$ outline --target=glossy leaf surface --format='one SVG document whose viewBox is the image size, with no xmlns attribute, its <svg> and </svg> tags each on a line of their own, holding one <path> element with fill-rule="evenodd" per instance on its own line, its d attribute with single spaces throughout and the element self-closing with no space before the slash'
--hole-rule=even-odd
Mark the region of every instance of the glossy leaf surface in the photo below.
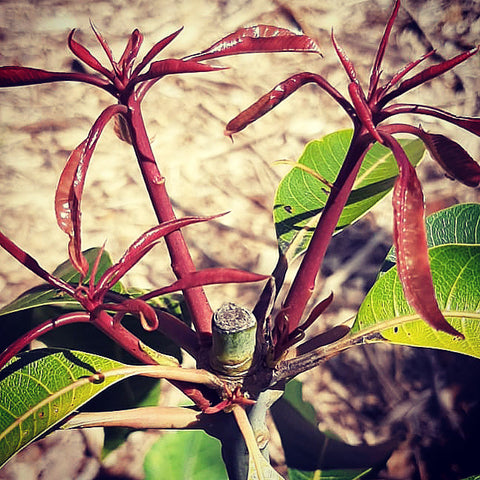
<svg viewBox="0 0 480 480">
<path fill-rule="evenodd" d="M 221 449 L 220 442 L 201 431 L 179 431 L 177 432 L 170 432 L 160 438 L 152 447 L 146 457 L 144 462 L 145 480 L 155 480 L 161 478 L 169 478 L 177 480 L 209 480 L 214 479 L 227 480 L 227 473 L 221 455 Z"/>
<path fill-rule="evenodd" d="M 199 53 L 185 58 L 194 58 L 198 60 L 203 60 L 225 56 L 247 53 L 276 52 L 297 52 L 320 53 L 319 49 L 314 40 L 304 35 L 298 35 L 286 29 L 268 25 L 258 25 L 256 26 L 242 28 L 235 32 L 223 38 L 205 50 Z"/>
<path fill-rule="evenodd" d="M 99 356 L 77 351 L 41 349 L 31 351 L 14 358 L 0 373 L 0 466 L 4 464 L 10 457 L 47 431 L 68 415 L 106 388 L 124 378 L 126 375 L 104 375 L 110 370 L 124 367 L 121 363 Z"/>
<path fill-rule="evenodd" d="M 280 251 L 284 253 L 290 250 L 289 255 L 293 258 L 303 253 L 307 248 L 317 221 L 317 216 L 322 210 L 326 202 L 329 192 L 327 187 L 313 175 L 299 168 L 295 168 L 287 174 L 278 187 L 275 199 L 274 216 Z M 337 225 L 337 231 L 345 228 L 363 215 L 392 189 L 398 174 L 398 167 L 390 150 L 378 144 L 374 144 L 364 159 L 351 195 Z M 313 141 L 308 144 L 299 160 L 300 163 L 311 169 L 329 182 L 334 182 L 346 155 L 352 136 L 352 130 L 343 130 L 326 136 L 319 140 Z M 400 142 L 412 164 L 417 166 L 424 154 L 424 147 L 420 140 L 401 140 Z"/>
<path fill-rule="evenodd" d="M 427 347 L 453 351 L 480 358 L 480 245 L 453 245 L 449 244 L 430 248 L 429 253 L 433 280 L 437 299 L 440 309 L 449 323 L 465 336 L 465 340 L 434 330 L 424 323 L 406 302 L 395 266 L 378 279 L 366 297 L 360 308 L 350 336 L 374 336 L 373 341 L 386 341 L 398 344 Z"/>
</svg>

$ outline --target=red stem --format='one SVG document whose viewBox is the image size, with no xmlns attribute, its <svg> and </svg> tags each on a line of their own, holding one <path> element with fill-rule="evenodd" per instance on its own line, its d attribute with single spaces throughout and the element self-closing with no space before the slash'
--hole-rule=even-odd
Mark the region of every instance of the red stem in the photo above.
<svg viewBox="0 0 480 480">
<path fill-rule="evenodd" d="M 131 134 L 132 142 L 153 208 L 160 223 L 176 219 L 165 185 L 165 178 L 161 175 L 154 157 L 145 127 L 140 108 L 140 104 L 134 93 L 129 99 L 128 104 L 132 130 Z M 184 290 L 184 294 L 195 328 L 200 339 L 209 339 L 211 332 L 211 322 L 212 312 L 204 291 L 200 286 Z M 166 243 L 171 259 L 172 268 L 177 278 L 181 278 L 187 274 L 196 270 L 182 233 L 178 230 L 165 236 Z"/>
<path fill-rule="evenodd" d="M 276 319 L 275 324 L 282 325 L 282 319 L 278 317 L 283 316 L 288 324 L 288 334 L 298 327 L 301 318 L 314 289 L 316 277 L 324 258 L 326 251 L 336 227 L 341 214 L 349 196 L 359 169 L 370 144 L 373 140 L 369 134 L 364 129 L 355 131 L 348 151 L 340 171 L 329 196 L 309 246 L 287 296 L 283 306 Z"/>
</svg>

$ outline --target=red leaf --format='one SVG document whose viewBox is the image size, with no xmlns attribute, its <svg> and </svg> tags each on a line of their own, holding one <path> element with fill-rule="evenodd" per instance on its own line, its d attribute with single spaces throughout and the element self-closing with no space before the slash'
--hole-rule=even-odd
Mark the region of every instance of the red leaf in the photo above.
<svg viewBox="0 0 480 480">
<path fill-rule="evenodd" d="M 381 74 L 381 70 L 380 70 L 383 59 L 388 42 L 392 27 L 397 16 L 400 5 L 400 0 L 396 0 L 393 10 L 386 26 L 385 30 L 378 48 L 372 69 L 369 85 L 369 89 L 368 93 L 367 100 L 370 100 L 377 88 L 379 79 Z"/>
<path fill-rule="evenodd" d="M 104 87 L 108 85 L 108 82 L 102 79 L 97 78 L 91 75 L 71 72 L 53 72 L 40 69 L 26 67 L 4 66 L 0 68 L 0 87 L 7 87 L 22 86 L 62 81 L 78 81 L 93 84 L 100 87 Z"/>
<path fill-rule="evenodd" d="M 85 140 L 73 150 L 69 157 L 61 174 L 57 187 L 55 197 L 55 211 L 58 225 L 62 231 L 69 235 L 73 235 L 72 206 L 73 199 L 72 197 L 74 193 L 72 187 L 76 174 L 79 163 L 87 142 L 87 140 Z"/>
<path fill-rule="evenodd" d="M 155 310 L 143 300 L 136 298 L 138 299 L 128 299 L 119 304 L 105 304 L 101 306 L 104 309 L 112 310 L 120 313 L 121 314 L 115 317 L 115 321 L 119 321 L 125 313 L 131 313 L 139 316 L 143 328 L 148 331 L 153 331 L 157 329 L 159 325 L 159 321 L 156 314 Z"/>
<path fill-rule="evenodd" d="M 122 105 L 113 105 L 106 108 L 100 115 L 92 127 L 87 138 L 72 152 L 68 159 L 60 177 L 55 196 L 55 211 L 58 225 L 70 238 L 68 250 L 72 264 L 84 277 L 88 272 L 88 263 L 81 253 L 81 202 L 85 180 L 91 157 L 103 129 L 114 114 L 126 113 L 126 107 Z"/>
<path fill-rule="evenodd" d="M 142 60 L 135 68 L 133 72 L 133 77 L 140 72 L 152 59 L 170 43 L 174 40 L 183 29 L 182 27 L 176 31 L 163 39 L 152 47 Z"/>
<path fill-rule="evenodd" d="M 70 32 L 68 39 L 68 44 L 71 51 L 81 60 L 93 69 L 98 72 L 110 79 L 113 79 L 114 74 L 103 66 L 86 48 L 74 40 L 73 36 L 75 32 L 75 29 Z"/>
<path fill-rule="evenodd" d="M 418 65 L 425 60 L 437 52 L 435 50 L 431 50 L 418 59 L 414 61 L 409 63 L 403 67 L 397 72 L 393 76 L 388 83 L 381 88 L 381 91 L 379 96 L 383 96 L 395 85 L 408 73 Z"/>
<path fill-rule="evenodd" d="M 226 69 L 226 67 L 221 67 L 204 64 L 196 61 L 175 59 L 165 59 L 152 63 L 147 73 L 138 77 L 135 81 L 136 84 L 138 80 L 142 81 L 151 78 L 158 77 L 162 77 L 166 75 L 184 73 L 206 72 Z"/>
<path fill-rule="evenodd" d="M 81 242 L 81 220 L 80 199 L 73 185 L 71 191 L 70 206 L 71 204 L 71 218 L 73 230 L 69 237 L 68 251 L 70 260 L 75 269 L 81 274 L 81 281 L 88 274 L 89 268 L 88 262 L 82 253 Z"/>
<path fill-rule="evenodd" d="M 304 35 L 298 35 L 287 29 L 266 25 L 259 25 L 241 29 L 223 38 L 202 52 L 184 58 L 202 60 L 246 53 L 279 52 L 298 52 L 315 53 L 320 54 L 319 48 L 315 41 L 309 37 Z"/>
<path fill-rule="evenodd" d="M 329 83 L 322 76 L 309 72 L 304 72 L 292 76 L 286 80 L 280 83 L 245 110 L 238 115 L 227 124 L 224 134 L 229 136 L 242 130 L 251 123 L 267 113 L 299 88 L 308 83 L 315 83 L 339 103 L 349 116 L 356 119 L 357 117 L 350 103 Z"/>
<path fill-rule="evenodd" d="M 104 38 L 96 28 L 92 21 L 90 21 L 90 25 L 98 41 L 102 47 L 106 55 L 116 74 L 118 75 L 121 73 L 118 68 L 118 64 L 114 61 L 112 52 L 108 44 Z"/>
<path fill-rule="evenodd" d="M 480 165 L 457 143 L 445 136 L 438 134 L 430 134 L 423 132 L 421 137 L 434 160 L 438 162 L 445 171 L 448 177 L 455 179 L 471 187 L 477 187 L 480 183 Z"/>
<path fill-rule="evenodd" d="M 348 57 L 346 53 L 342 47 L 340 47 L 336 40 L 332 30 L 331 35 L 331 40 L 335 50 L 351 82 L 358 83 L 357 76 L 354 66 L 352 62 Z"/>
<path fill-rule="evenodd" d="M 229 136 L 242 130 L 250 124 L 270 111 L 277 105 L 302 86 L 308 83 L 316 81 L 317 75 L 305 72 L 293 76 L 275 86 L 272 90 L 264 95 L 249 107 L 243 111 L 228 123 L 225 130 L 225 135 Z"/>
<path fill-rule="evenodd" d="M 332 302 L 334 297 L 332 292 L 330 295 L 319 303 L 313 308 L 306 321 L 298 328 L 304 331 L 315 322 L 315 321 L 329 306 Z"/>
<path fill-rule="evenodd" d="M 423 193 L 414 168 L 410 163 L 401 147 L 395 139 L 389 135 L 384 135 L 385 142 L 391 149 L 398 163 L 399 169 L 399 176 L 394 187 L 392 200 L 394 213 L 394 242 L 397 253 L 397 269 L 406 300 L 425 321 L 433 328 L 463 338 L 462 334 L 452 327 L 446 320 L 440 310 L 436 299 L 429 262 L 427 244 L 425 221 Z"/>
<path fill-rule="evenodd" d="M 129 74 L 143 41 L 143 36 L 137 28 L 132 33 L 128 41 L 125 49 L 120 59 L 119 64 L 124 75 L 125 76 Z"/>
<path fill-rule="evenodd" d="M 479 49 L 478 46 L 436 65 L 427 68 L 421 72 L 404 81 L 393 91 L 390 94 L 386 95 L 382 101 L 384 104 L 421 84 L 428 82 L 430 80 L 439 76 L 458 65 L 477 53 Z"/>
<path fill-rule="evenodd" d="M 52 275 L 42 268 L 34 258 L 18 246 L 0 231 L 0 246 L 3 248 L 18 261 L 35 274 L 50 284 L 57 287 L 73 296 L 75 292 L 75 289 L 62 280 Z"/>
<path fill-rule="evenodd" d="M 63 170 L 58 183 L 55 199 L 55 208 L 58 226 L 69 235 L 73 234 L 72 209 L 72 202 L 77 201 L 79 209 L 89 163 L 94 150 L 103 129 L 110 119 L 116 114 L 126 112 L 126 107 L 122 105 L 113 105 L 106 108 L 100 115 L 92 127 L 86 139 L 80 144 L 76 148 L 69 157 Z M 77 200 L 74 200 L 74 193 L 76 194 Z"/>
<path fill-rule="evenodd" d="M 224 268 L 210 268 L 202 270 L 191 272 L 180 279 L 174 282 L 170 285 L 153 291 L 141 297 L 144 300 L 167 294 L 172 292 L 206 285 L 230 283 L 244 283 L 260 281 L 270 278 L 270 275 L 262 275 L 236 269 Z"/>
<path fill-rule="evenodd" d="M 105 271 L 98 283 L 97 291 L 99 295 L 103 295 L 144 256 L 166 235 L 174 231 L 194 223 L 204 222 L 219 217 L 220 215 L 205 217 L 186 217 L 165 222 L 152 228 L 143 234 L 134 242 L 130 245 L 120 260 Z"/>
<path fill-rule="evenodd" d="M 412 114 L 428 115 L 447 121 L 480 137 L 480 118 L 457 116 L 443 110 L 425 105 L 407 104 L 401 104 L 395 104 L 384 108 L 381 112 L 381 119 L 378 121 L 382 121 L 394 115 L 407 113 Z"/>
</svg>

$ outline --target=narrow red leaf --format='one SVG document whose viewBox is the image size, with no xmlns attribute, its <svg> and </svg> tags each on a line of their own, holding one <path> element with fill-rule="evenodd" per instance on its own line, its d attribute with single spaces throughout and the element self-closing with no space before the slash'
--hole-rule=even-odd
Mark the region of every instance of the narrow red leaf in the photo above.
<svg viewBox="0 0 480 480">
<path fill-rule="evenodd" d="M 225 135 L 229 136 L 242 130 L 250 124 L 267 113 L 299 88 L 308 83 L 315 83 L 324 90 L 335 100 L 339 103 L 350 116 L 355 116 L 354 110 L 349 102 L 330 84 L 322 76 L 308 72 L 304 72 L 292 76 L 286 80 L 280 83 L 245 110 L 243 111 L 228 123 L 225 130 Z"/>
<path fill-rule="evenodd" d="M 457 143 L 445 136 L 438 134 L 430 134 L 422 131 L 421 138 L 425 144 L 434 160 L 436 160 L 445 171 L 448 177 L 455 179 L 471 187 L 477 187 L 480 183 L 480 165 Z"/>
<path fill-rule="evenodd" d="M 329 296 L 317 304 L 312 310 L 309 315 L 307 319 L 299 328 L 304 331 L 315 322 L 316 319 L 329 307 L 333 300 L 334 296 L 332 292 Z"/>
<path fill-rule="evenodd" d="M 81 251 L 81 202 L 85 180 L 90 160 L 103 129 L 108 122 L 115 114 L 126 113 L 126 107 L 122 105 L 113 105 L 106 108 L 100 115 L 92 127 L 87 137 L 70 155 L 60 177 L 55 196 L 55 211 L 58 225 L 70 238 L 68 249 L 71 263 L 84 277 L 88 272 L 88 264 Z"/>
<path fill-rule="evenodd" d="M 104 38 L 94 25 L 92 21 L 90 21 L 90 25 L 98 41 L 102 47 L 109 61 L 113 68 L 115 73 L 118 75 L 121 73 L 118 68 L 118 64 L 114 60 L 112 52 L 108 44 Z"/>
<path fill-rule="evenodd" d="M 176 38 L 183 29 L 183 26 L 176 31 L 163 39 L 154 45 L 145 56 L 141 61 L 135 68 L 133 72 L 133 77 L 137 74 L 161 51 Z"/>
<path fill-rule="evenodd" d="M 62 280 L 52 275 L 42 268 L 34 258 L 18 246 L 0 231 L 0 246 L 4 249 L 18 261 L 35 274 L 50 284 L 61 289 L 70 295 L 74 295 L 75 289 Z"/>
<path fill-rule="evenodd" d="M 401 83 L 398 88 L 388 94 L 383 98 L 382 103 L 385 104 L 406 92 L 430 80 L 439 76 L 458 65 L 477 53 L 480 47 L 478 46 L 441 63 L 427 68 L 421 72 L 406 80 Z"/>
<path fill-rule="evenodd" d="M 64 232 L 70 235 L 73 234 L 72 207 L 73 197 L 73 188 L 77 195 L 78 207 L 80 206 L 84 183 L 89 163 L 94 150 L 103 129 L 114 114 L 126 113 L 126 107 L 122 105 L 113 105 L 106 108 L 100 115 L 92 127 L 86 139 L 73 150 L 68 159 L 60 177 L 56 191 L 55 200 L 55 209 L 58 225 Z"/>
<path fill-rule="evenodd" d="M 310 313 L 306 321 L 300 326 L 294 329 L 290 332 L 286 332 L 288 336 L 286 334 L 279 337 L 285 343 L 276 343 L 276 357 L 277 357 L 286 350 L 296 343 L 303 339 L 306 331 L 325 310 L 326 310 L 333 300 L 333 292 L 330 295 L 315 306 Z"/>
<path fill-rule="evenodd" d="M 429 262 L 427 244 L 423 193 L 414 168 L 410 163 L 402 148 L 394 138 L 389 135 L 384 134 L 385 142 L 393 152 L 399 167 L 399 176 L 395 184 L 393 192 L 394 230 L 394 242 L 397 254 L 397 267 L 398 273 L 406 300 L 425 321 L 433 328 L 463 338 L 463 335 L 450 325 L 446 320 L 440 310 L 436 299 Z"/>
<path fill-rule="evenodd" d="M 393 77 L 384 85 L 376 98 L 382 97 L 395 85 L 408 73 L 418 65 L 422 62 L 427 59 L 431 56 L 437 52 L 435 50 L 431 50 L 425 54 L 415 61 L 411 62 L 406 65 L 393 75 Z"/>
<path fill-rule="evenodd" d="M 137 263 L 166 235 L 191 224 L 209 221 L 222 215 L 203 217 L 186 217 L 165 222 L 152 228 L 143 234 L 134 242 L 130 245 L 120 260 L 105 271 L 98 283 L 97 291 L 97 295 L 102 296 L 116 283 Z"/>
<path fill-rule="evenodd" d="M 258 274 L 236 269 L 224 268 L 210 268 L 189 273 L 180 279 L 174 282 L 170 285 L 153 291 L 140 297 L 145 300 L 176 291 L 202 286 L 215 284 L 236 283 L 246 283 L 267 280 L 271 276 Z"/>
<path fill-rule="evenodd" d="M 54 72 L 28 67 L 4 66 L 0 68 L 0 87 L 10 87 L 31 85 L 63 81 L 77 81 L 92 84 L 99 87 L 104 88 L 109 85 L 108 81 L 99 78 L 92 75 L 72 72 Z"/>
<path fill-rule="evenodd" d="M 382 120 L 390 117 L 394 115 L 406 113 L 415 114 L 428 115 L 447 121 L 464 129 L 480 137 L 480 118 L 471 117 L 457 116 L 443 110 L 425 105 L 407 104 L 395 104 L 382 109 Z"/>
<path fill-rule="evenodd" d="M 105 68 L 85 47 L 74 40 L 73 37 L 75 32 L 74 28 L 70 33 L 68 37 L 68 45 L 70 49 L 74 54 L 76 56 L 90 67 L 99 73 L 105 76 L 111 80 L 114 77 L 114 73 Z"/>
<path fill-rule="evenodd" d="M 92 296 L 94 292 L 95 288 L 96 277 L 98 272 L 98 268 L 104 252 L 105 248 L 105 242 L 99 250 L 91 269 L 90 279 L 89 282 L 89 291 Z"/>
<path fill-rule="evenodd" d="M 370 77 L 369 88 L 367 99 L 369 102 L 377 88 L 381 73 L 380 69 L 388 42 L 391 31 L 395 20 L 397 16 L 400 5 L 400 0 L 396 0 L 394 7 L 387 24 L 385 30 L 378 48 L 372 69 Z"/>
<path fill-rule="evenodd" d="M 221 39 L 202 52 L 184 58 L 189 59 L 203 60 L 238 54 L 270 52 L 296 52 L 315 53 L 320 54 L 319 48 L 315 41 L 309 37 L 304 35 L 298 35 L 287 29 L 266 25 L 259 25 L 241 29 Z"/>
<path fill-rule="evenodd" d="M 68 249 L 70 261 L 75 269 L 81 274 L 81 283 L 87 275 L 89 270 L 89 264 L 82 252 L 81 241 L 81 218 L 80 199 L 74 187 L 72 185 L 72 193 L 70 201 L 71 209 L 71 217 L 73 228 L 73 232 L 69 236 L 69 240 Z"/>
<path fill-rule="evenodd" d="M 155 62 L 152 63 L 147 73 L 139 76 L 134 79 L 134 83 L 154 78 L 162 77 L 169 74 L 190 73 L 215 71 L 224 69 L 227 67 L 221 67 L 204 64 L 194 61 L 175 59 L 166 59 Z"/>
<path fill-rule="evenodd" d="M 73 192 L 72 187 L 80 160 L 86 144 L 88 140 L 85 140 L 75 148 L 70 155 L 60 176 L 55 195 L 55 211 L 58 225 L 62 231 L 69 235 L 73 235 L 72 206 L 72 198 Z"/>
<path fill-rule="evenodd" d="M 138 29 L 135 29 L 130 36 L 125 49 L 120 59 L 119 64 L 124 75 L 125 76 L 129 75 L 132 67 L 143 41 L 143 36 Z"/>
<path fill-rule="evenodd" d="M 339 57 L 340 61 L 350 80 L 352 82 L 358 83 L 357 76 L 354 66 L 352 62 L 348 57 L 346 53 L 342 47 L 337 43 L 332 30 L 331 35 L 331 40 L 338 57 Z"/>
</svg>

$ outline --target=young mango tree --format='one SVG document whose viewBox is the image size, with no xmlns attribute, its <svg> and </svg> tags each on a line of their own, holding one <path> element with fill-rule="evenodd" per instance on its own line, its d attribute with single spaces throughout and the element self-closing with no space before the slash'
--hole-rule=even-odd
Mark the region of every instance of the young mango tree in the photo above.
<svg viewBox="0 0 480 480">
<path fill-rule="evenodd" d="M 114 97 L 114 103 L 103 110 L 82 142 L 72 151 L 61 173 L 55 195 L 55 214 L 59 228 L 68 236 L 68 260 L 51 274 L 13 240 L 0 232 L 0 246 L 45 282 L 0 309 L 1 320 L 8 334 L 3 340 L 0 361 L 0 466 L 35 439 L 56 428 L 112 427 L 201 430 L 220 440 L 222 457 L 229 479 L 282 478 L 269 463 L 266 415 L 270 410 L 282 440 L 290 478 L 319 478 L 327 467 L 331 478 L 366 478 L 373 467 L 386 460 L 396 441 L 372 447 L 352 447 L 336 440 L 328 440 L 292 406 L 292 393 L 283 394 L 290 379 L 355 346 L 378 342 L 444 349 L 480 358 L 480 289 L 480 204 L 464 204 L 441 211 L 425 220 L 424 197 L 415 169 L 426 149 L 448 176 L 472 188 L 480 184 L 480 167 L 461 145 L 443 134 L 427 132 L 419 126 L 391 121 L 398 114 L 428 115 L 447 122 L 480 136 L 480 118 L 461 117 L 431 106 L 396 102 L 401 95 L 439 76 L 478 53 L 478 47 L 409 75 L 412 70 L 432 56 L 433 51 L 407 65 L 385 83 L 381 83 L 382 63 L 401 0 L 396 0 L 373 63 L 367 90 L 363 90 L 352 62 L 331 34 L 332 44 L 347 75 L 349 99 L 318 73 L 302 72 L 287 78 L 228 123 L 225 132 L 230 137 L 257 120 L 305 84 L 313 83 L 335 100 L 352 121 L 353 130 L 336 132 L 308 143 L 302 156 L 278 186 L 273 213 L 278 241 L 278 263 L 272 274 L 259 274 L 226 267 L 197 270 L 181 229 L 218 217 L 176 217 L 163 177 L 152 150 L 141 109 L 147 92 L 166 75 L 222 70 L 204 61 L 227 56 L 250 53 L 291 52 L 321 53 L 313 39 L 278 27 L 262 25 L 240 29 L 201 52 L 178 59 L 153 60 L 180 33 L 180 29 L 156 44 L 141 60 L 137 58 L 144 36 L 135 29 L 119 61 L 115 60 L 105 38 L 92 28 L 110 63 L 106 67 L 70 34 L 67 41 L 72 53 L 96 73 L 56 72 L 19 66 L 0 66 L 0 88 L 64 81 L 84 83 L 98 87 Z M 100 135 L 112 118 L 119 138 L 132 145 L 158 223 L 135 240 L 116 263 L 102 247 L 83 250 L 81 232 L 82 200 L 87 172 Z M 333 234 L 348 227 L 393 189 L 394 246 L 353 322 L 340 323 L 305 341 L 305 334 L 331 303 L 334 295 L 315 301 L 315 283 Z M 134 376 L 168 380 L 191 400 L 191 407 L 140 406 L 138 397 L 122 408 L 108 412 L 83 412 L 82 406 L 107 389 L 114 389 Z M 121 279 L 160 242 L 165 242 L 177 281 L 150 291 L 124 287 Z M 213 313 L 203 287 L 209 284 L 263 282 L 265 286 L 252 312 L 228 299 Z M 82 351 L 79 331 L 86 323 L 110 341 Z M 290 287 L 284 287 L 285 275 L 293 259 L 302 258 Z M 196 368 L 182 368 L 180 348 L 196 359 Z M 151 381 L 136 383 L 139 396 L 153 387 Z M 40 337 L 48 347 L 30 350 L 29 345 Z M 407 133 L 418 139 L 396 138 Z M 64 331 L 69 333 L 59 337 L 51 334 Z"/>
</svg>

